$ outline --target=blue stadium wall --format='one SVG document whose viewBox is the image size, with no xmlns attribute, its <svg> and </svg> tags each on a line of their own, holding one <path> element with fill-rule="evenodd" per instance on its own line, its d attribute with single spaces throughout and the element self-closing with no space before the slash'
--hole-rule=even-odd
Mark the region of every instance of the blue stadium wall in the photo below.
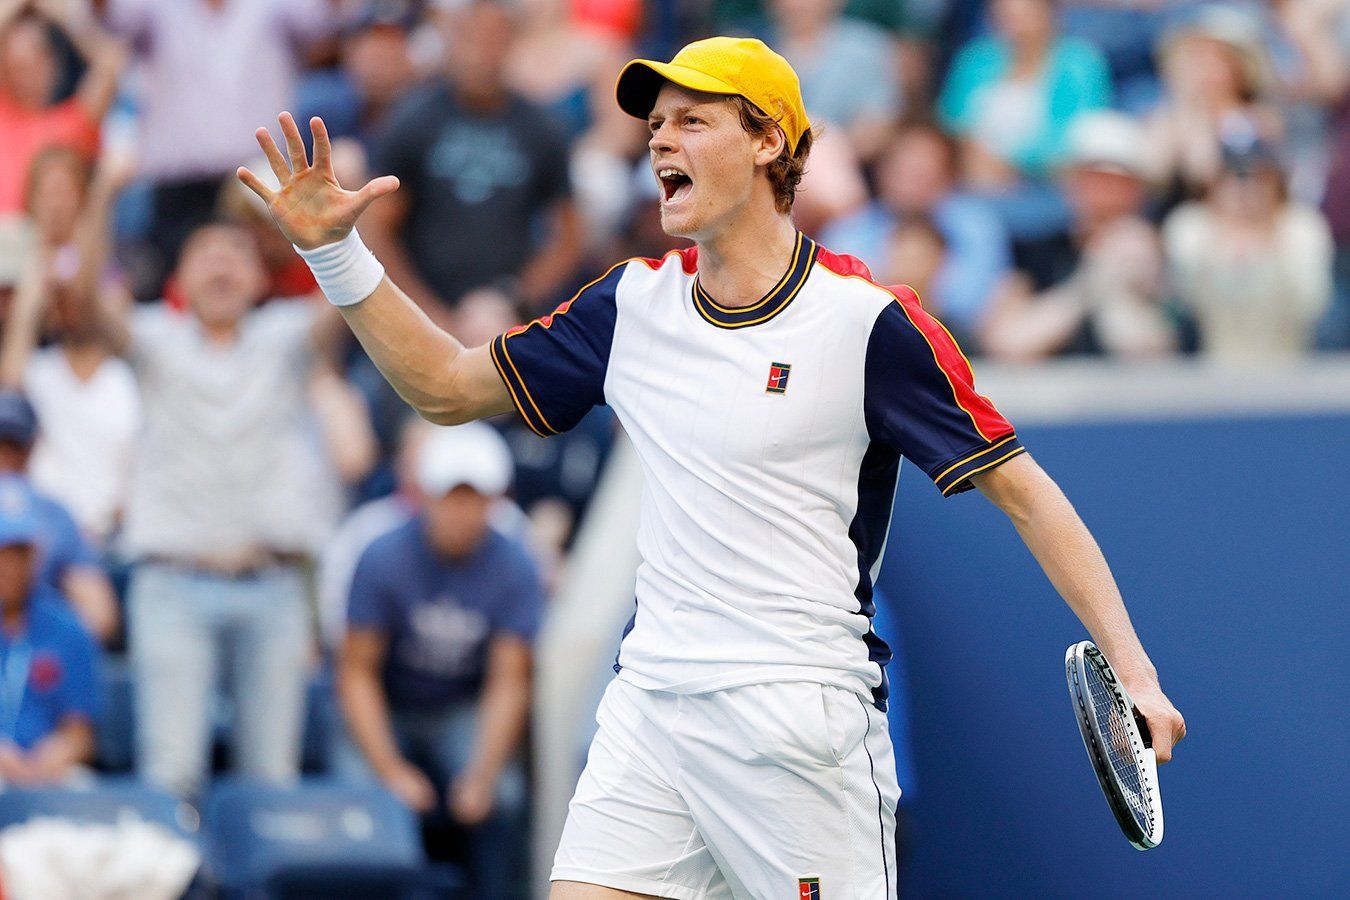
<svg viewBox="0 0 1350 900">
<path fill-rule="evenodd" d="M 905 897 L 1350 897 L 1350 632 L 1350 414 L 1028 427 L 1019 429 L 1032 454 L 1059 481 L 1105 549 L 1146 646 L 1191 730 L 1176 760 L 1161 770 L 1167 831 L 1161 848 L 1140 854 L 1122 838 L 1090 771 L 1067 700 L 1062 661 L 1065 647 L 1087 635 L 1052 589 L 1004 516 L 975 493 L 944 500 L 916 469 L 904 470 L 880 586 L 892 597 L 908 657 L 918 789 L 909 812 L 914 826 L 913 857 L 904 875 Z"/>
</svg>

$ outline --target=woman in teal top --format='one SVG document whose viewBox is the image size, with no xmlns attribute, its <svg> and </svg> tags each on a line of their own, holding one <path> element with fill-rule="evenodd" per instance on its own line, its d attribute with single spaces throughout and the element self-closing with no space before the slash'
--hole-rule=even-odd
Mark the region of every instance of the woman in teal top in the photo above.
<svg viewBox="0 0 1350 900">
<path fill-rule="evenodd" d="M 1105 59 L 1095 47 L 1082 41 L 1057 35 L 1053 0 L 997 0 L 991 5 L 996 34 L 973 41 L 958 53 L 939 97 L 938 110 L 944 126 L 967 141 L 969 176 L 976 183 L 997 184 L 1017 180 L 1019 176 L 1039 179 L 1050 173 L 1064 150 L 1067 128 L 1077 114 L 1109 105 L 1111 97 L 1110 77 Z"/>
</svg>

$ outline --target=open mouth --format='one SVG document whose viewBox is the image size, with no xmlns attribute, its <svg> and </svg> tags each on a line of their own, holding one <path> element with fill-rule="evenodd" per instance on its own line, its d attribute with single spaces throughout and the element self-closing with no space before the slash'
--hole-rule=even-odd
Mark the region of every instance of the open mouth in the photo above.
<svg viewBox="0 0 1350 900">
<path fill-rule="evenodd" d="M 672 168 L 663 168 L 658 173 L 658 177 L 663 190 L 663 198 L 666 203 L 677 202 L 687 197 L 692 190 L 693 180 L 684 173 Z"/>
</svg>

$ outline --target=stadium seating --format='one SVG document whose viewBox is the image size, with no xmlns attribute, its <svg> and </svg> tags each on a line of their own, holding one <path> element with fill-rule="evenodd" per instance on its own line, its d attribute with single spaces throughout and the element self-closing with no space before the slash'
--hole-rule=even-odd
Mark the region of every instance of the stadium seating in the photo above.
<svg viewBox="0 0 1350 900">
<path fill-rule="evenodd" d="M 96 732 L 96 756 L 98 767 L 104 772 L 116 774 L 132 773 L 135 766 L 134 686 L 129 665 L 124 657 L 104 657 L 101 674 L 103 713 Z"/>
<path fill-rule="evenodd" d="M 197 841 L 200 822 L 198 815 L 192 807 L 169 794 L 129 779 L 105 779 L 86 789 L 13 789 L 0 792 L 0 829 L 41 816 L 60 817 L 78 821 L 113 825 L 129 815 L 160 825 L 182 837 Z"/>
<path fill-rule="evenodd" d="M 308 775 L 321 775 L 328 772 L 330 751 L 334 736 L 342 727 L 335 691 L 334 675 L 332 669 L 326 665 L 312 677 L 307 687 L 305 720 L 302 742 L 301 770 Z"/>
<path fill-rule="evenodd" d="M 99 771 L 116 775 L 129 774 L 135 770 L 135 711 L 134 684 L 128 662 L 121 656 L 105 657 L 101 673 L 103 712 L 97 732 L 96 760 Z M 321 775 L 328 772 L 329 752 L 335 730 L 341 727 L 331 668 L 324 667 L 311 678 L 307 688 L 301 767 L 306 775 Z M 221 749 L 228 746 L 230 738 L 228 716 L 216 725 L 214 741 Z"/>
<path fill-rule="evenodd" d="M 204 825 L 209 836 L 209 867 L 224 896 L 265 896 L 277 898 L 328 897 L 371 897 L 408 898 L 422 896 L 425 889 L 424 859 L 417 823 L 412 813 L 384 790 L 310 781 L 289 789 L 239 780 L 223 780 L 212 788 L 204 808 Z"/>
</svg>

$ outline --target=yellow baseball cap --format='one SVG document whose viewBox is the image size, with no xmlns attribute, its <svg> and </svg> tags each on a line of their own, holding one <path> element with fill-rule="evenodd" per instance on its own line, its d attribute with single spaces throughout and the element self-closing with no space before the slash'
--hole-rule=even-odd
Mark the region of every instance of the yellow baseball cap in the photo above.
<svg viewBox="0 0 1350 900">
<path fill-rule="evenodd" d="M 646 119 L 654 106 L 662 84 L 667 80 L 688 89 L 708 93 L 743 96 L 762 111 L 776 119 L 784 131 L 790 150 L 794 152 L 801 137 L 810 127 L 804 107 L 798 77 L 787 60 L 757 39 L 719 36 L 693 42 L 682 48 L 669 63 L 642 59 L 631 60 L 621 71 L 616 84 L 617 103 L 623 111 L 637 118 Z"/>
</svg>

